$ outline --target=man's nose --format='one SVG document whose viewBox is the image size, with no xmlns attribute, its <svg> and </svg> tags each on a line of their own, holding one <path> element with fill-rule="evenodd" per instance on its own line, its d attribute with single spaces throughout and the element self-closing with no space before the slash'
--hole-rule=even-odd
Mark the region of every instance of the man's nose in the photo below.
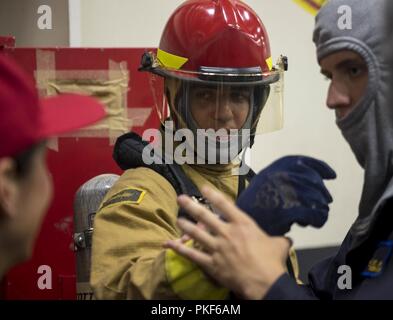
<svg viewBox="0 0 393 320">
<path fill-rule="evenodd" d="M 227 122 L 233 119 L 233 112 L 229 98 L 225 97 L 221 97 L 218 102 L 218 103 L 215 116 L 217 121 L 222 122 Z"/>
<path fill-rule="evenodd" d="M 330 84 L 326 103 L 329 109 L 338 109 L 343 107 L 347 107 L 351 104 L 351 100 L 349 95 L 344 88 L 340 88 L 333 80 Z"/>
</svg>

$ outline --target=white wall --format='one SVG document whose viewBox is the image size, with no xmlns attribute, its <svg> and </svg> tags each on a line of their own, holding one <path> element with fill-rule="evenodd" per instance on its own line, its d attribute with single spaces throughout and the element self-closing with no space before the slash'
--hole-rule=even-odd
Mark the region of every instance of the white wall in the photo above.
<svg viewBox="0 0 393 320">
<path fill-rule="evenodd" d="M 332 206 L 329 220 L 322 230 L 294 228 L 291 234 L 298 248 L 338 244 L 342 241 L 347 231 L 357 215 L 357 206 L 362 185 L 362 173 L 347 145 L 336 126 L 333 112 L 325 108 L 325 97 L 328 84 L 319 73 L 319 68 L 316 62 L 314 46 L 311 42 L 314 18 L 290 0 L 246 0 L 262 18 L 269 33 L 274 60 L 281 52 L 289 57 L 289 70 L 286 75 L 285 104 L 285 125 L 283 130 L 259 137 L 252 151 L 252 167 L 257 170 L 267 165 L 279 157 L 290 154 L 305 154 L 325 160 L 336 170 L 339 179 L 327 183 L 335 200 Z M 158 45 L 162 29 L 172 11 L 183 1 L 179 0 L 96 0 L 92 1 L 80 0 L 80 46 L 141 47 L 153 47 Z"/>
<path fill-rule="evenodd" d="M 0 0 L 0 36 L 11 35 L 16 38 L 16 46 L 20 47 L 31 46 L 35 47 L 52 46 L 69 46 L 68 17 L 68 0 Z M 37 13 L 38 9 L 41 5 L 46 5 L 51 8 L 52 18 L 52 29 L 48 29 L 42 30 L 37 27 L 37 22 L 41 14 Z"/>
<path fill-rule="evenodd" d="M 180 0 L 116 0 L 112 1 L 104 0 L 95 0 L 91 1 L 81 0 L 81 37 L 83 46 L 101 46 L 124 47 L 157 47 L 159 40 L 167 19 L 175 8 L 184 1 Z"/>
</svg>

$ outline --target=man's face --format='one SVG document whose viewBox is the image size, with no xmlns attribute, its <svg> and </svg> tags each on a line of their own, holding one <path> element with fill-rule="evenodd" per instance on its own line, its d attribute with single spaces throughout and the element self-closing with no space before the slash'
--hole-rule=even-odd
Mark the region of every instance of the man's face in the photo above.
<svg viewBox="0 0 393 320">
<path fill-rule="evenodd" d="M 228 130 L 233 129 L 241 129 L 245 122 L 250 111 L 250 103 L 252 91 L 250 87 L 234 86 L 193 86 L 190 91 L 191 113 L 199 128 L 204 129 L 211 129 L 218 130 L 223 128 Z"/>
<path fill-rule="evenodd" d="M 21 218 L 20 225 L 21 236 L 24 242 L 24 246 L 23 247 L 25 256 L 28 257 L 32 254 L 33 247 L 36 239 L 41 227 L 42 221 L 52 198 L 53 191 L 51 175 L 49 173 L 46 162 L 46 147 L 41 147 L 38 151 L 33 160 L 32 167 L 29 173 L 19 185 L 19 190 L 18 195 L 20 200 L 17 205 L 18 219 Z"/>
<path fill-rule="evenodd" d="M 344 118 L 352 111 L 363 96 L 366 90 L 368 81 L 368 69 L 366 64 L 362 57 L 356 53 L 348 50 L 349 51 L 340 51 L 329 55 L 320 61 L 321 71 L 330 81 L 330 84 L 326 102 L 328 107 L 335 110 L 337 119 L 340 120 Z"/>
<path fill-rule="evenodd" d="M 5 173 L 1 175 L 3 188 L 10 191 L 4 196 L 8 199 L 2 198 L 0 201 L 7 201 L 7 211 L 2 219 L 2 227 L 4 232 L 1 238 L 2 243 L 2 248 L 5 244 L 11 250 L 13 250 L 13 263 L 21 262 L 27 259 L 31 256 L 34 244 L 40 229 L 43 218 L 48 208 L 52 195 L 52 181 L 46 165 L 46 149 L 44 145 L 36 150 L 32 158 L 28 171 L 22 177 L 7 178 Z"/>
</svg>

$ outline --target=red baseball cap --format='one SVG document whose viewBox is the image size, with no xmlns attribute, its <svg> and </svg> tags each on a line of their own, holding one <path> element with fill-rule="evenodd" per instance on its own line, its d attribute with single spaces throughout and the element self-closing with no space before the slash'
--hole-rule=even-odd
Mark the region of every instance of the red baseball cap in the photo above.
<svg viewBox="0 0 393 320">
<path fill-rule="evenodd" d="M 77 94 L 63 94 L 49 98 L 39 99 L 37 91 L 33 80 L 10 58 L 0 52 L 0 158 L 5 157 L 14 156 L 27 149 L 40 141 L 52 136 L 75 130 L 94 123 L 106 116 L 104 106 L 97 100 L 91 97 Z"/>
</svg>

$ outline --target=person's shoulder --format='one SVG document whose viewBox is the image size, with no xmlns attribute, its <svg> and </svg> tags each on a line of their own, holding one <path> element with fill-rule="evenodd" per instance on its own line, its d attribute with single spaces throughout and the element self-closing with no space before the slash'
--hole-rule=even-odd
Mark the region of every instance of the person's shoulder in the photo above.
<svg viewBox="0 0 393 320">
<path fill-rule="evenodd" d="M 140 168 L 129 169 L 124 172 L 110 190 L 109 190 L 102 203 L 101 209 L 107 207 L 125 203 L 137 205 L 146 203 L 146 196 L 150 205 L 153 202 L 159 202 L 164 200 L 168 201 L 172 200 L 175 204 L 177 196 L 176 191 L 167 179 L 158 173 L 151 169 L 143 167 L 138 167 Z"/>
<path fill-rule="evenodd" d="M 162 175 L 153 170 L 149 168 L 143 167 L 137 167 L 139 168 L 129 169 L 124 172 L 119 179 L 116 184 L 116 188 L 122 188 L 131 185 L 138 187 L 147 188 L 152 191 L 156 190 L 156 191 L 160 192 L 164 190 L 169 191 L 173 191 L 173 193 L 176 193 L 170 182 Z"/>
</svg>

